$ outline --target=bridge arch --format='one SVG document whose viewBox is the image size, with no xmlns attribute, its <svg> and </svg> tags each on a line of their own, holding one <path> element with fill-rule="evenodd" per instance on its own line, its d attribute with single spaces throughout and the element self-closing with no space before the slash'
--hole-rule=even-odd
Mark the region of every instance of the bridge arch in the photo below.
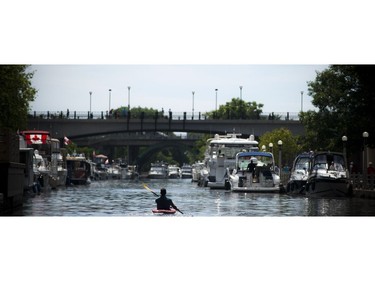
<svg viewBox="0 0 375 281">
<path fill-rule="evenodd" d="M 166 142 L 155 144 L 151 146 L 144 152 L 141 155 L 137 156 L 134 162 L 138 166 L 138 170 L 141 171 L 144 169 L 146 164 L 150 162 L 149 159 L 155 154 L 163 149 L 174 148 L 175 148 L 177 153 L 174 155 L 173 159 L 174 159 L 181 165 L 188 162 L 188 159 L 185 153 L 188 150 L 189 146 L 185 144 L 171 141 L 167 141 L 169 142 Z"/>
</svg>

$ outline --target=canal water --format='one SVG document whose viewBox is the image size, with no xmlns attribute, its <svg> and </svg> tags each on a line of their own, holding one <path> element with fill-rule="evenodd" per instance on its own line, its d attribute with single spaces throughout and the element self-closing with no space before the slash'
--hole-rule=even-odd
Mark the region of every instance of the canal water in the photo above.
<svg viewBox="0 0 375 281">
<path fill-rule="evenodd" d="M 277 194 L 255 194 L 237 193 L 200 187 L 189 179 L 135 181 L 116 180 L 106 181 L 95 181 L 86 186 L 69 186 L 37 195 L 31 194 L 25 197 L 23 209 L 0 219 L 2 229 L 0 238 L 3 242 L 1 259 L 2 275 L 27 280 L 148 280 L 161 281 L 167 278 L 180 281 L 203 280 L 315 280 L 373 280 L 373 259 L 366 256 L 375 252 L 374 234 L 375 216 L 375 200 L 354 198 L 314 199 Z M 161 187 L 166 187 L 168 195 L 183 213 L 172 215 L 154 215 L 151 210 L 155 207 L 155 195 L 145 188 L 144 184 L 158 194 Z"/>
<path fill-rule="evenodd" d="M 18 216 L 53 216 L 84 217 L 88 216 L 101 217 L 111 216 L 132 217 L 144 217 L 155 216 L 151 211 L 155 206 L 155 195 L 143 186 L 145 185 L 159 195 L 160 187 L 166 187 L 168 195 L 184 214 L 176 213 L 175 216 L 211 217 L 266 217 L 307 216 L 375 216 L 375 200 L 355 198 L 343 198 L 325 199 L 308 198 L 301 196 L 291 196 L 283 194 L 260 194 L 238 193 L 222 190 L 212 190 L 208 188 L 199 187 L 189 179 L 170 179 L 165 180 L 127 181 L 123 180 L 95 181 L 86 186 L 70 186 L 37 195 L 26 196 L 23 208 L 12 214 Z"/>
</svg>

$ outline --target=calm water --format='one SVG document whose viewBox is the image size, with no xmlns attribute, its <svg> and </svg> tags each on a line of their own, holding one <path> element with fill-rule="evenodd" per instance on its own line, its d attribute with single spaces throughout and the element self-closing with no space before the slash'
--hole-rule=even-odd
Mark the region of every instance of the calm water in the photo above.
<svg viewBox="0 0 375 281">
<path fill-rule="evenodd" d="M 155 207 L 155 195 L 143 187 L 143 182 L 151 189 L 158 194 L 161 187 L 167 188 L 167 194 L 184 214 L 176 213 L 175 216 L 214 217 L 223 217 L 236 216 L 255 217 L 308 216 L 375 216 L 375 200 L 352 198 L 324 199 L 313 199 L 302 197 L 297 197 L 280 194 L 255 194 L 237 193 L 221 190 L 210 190 L 209 188 L 199 187 L 188 179 L 170 179 L 166 180 L 129 181 L 125 180 L 97 181 L 85 186 L 73 186 L 59 189 L 37 195 L 32 195 L 25 198 L 23 209 L 12 214 L 18 216 L 90 216 L 101 217 L 105 216 L 138 217 L 156 216 L 150 210 Z"/>
</svg>

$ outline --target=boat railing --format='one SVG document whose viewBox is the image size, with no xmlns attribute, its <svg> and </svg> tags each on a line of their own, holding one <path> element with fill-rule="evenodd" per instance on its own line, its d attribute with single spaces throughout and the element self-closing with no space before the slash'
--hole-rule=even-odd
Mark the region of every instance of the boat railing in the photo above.
<svg viewBox="0 0 375 281">
<path fill-rule="evenodd" d="M 215 119 L 219 120 L 230 119 L 235 119 L 230 116 L 226 118 L 216 118 L 205 112 L 173 112 L 155 111 L 155 115 L 150 116 L 146 116 L 140 112 L 129 115 L 123 112 L 116 112 L 116 111 L 108 113 L 108 111 L 87 111 L 64 110 L 60 111 L 30 111 L 28 114 L 29 118 L 46 119 L 142 119 L 140 118 L 149 119 L 153 119 L 157 118 L 160 119 L 183 120 L 200 120 Z M 296 121 L 300 120 L 298 112 L 264 112 L 255 118 L 249 118 L 247 119 L 269 120 L 273 120 Z"/>
</svg>

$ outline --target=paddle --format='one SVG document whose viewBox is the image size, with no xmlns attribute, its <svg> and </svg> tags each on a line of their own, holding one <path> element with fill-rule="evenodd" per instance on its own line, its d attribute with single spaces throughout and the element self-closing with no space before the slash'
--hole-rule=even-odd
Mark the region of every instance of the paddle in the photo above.
<svg viewBox="0 0 375 281">
<path fill-rule="evenodd" d="M 143 187 L 145 188 L 151 192 L 156 196 L 159 197 L 159 195 L 152 190 L 145 184 L 143 182 Z M 177 207 L 175 209 L 182 214 L 183 214 L 182 210 L 181 212 Z"/>
</svg>

